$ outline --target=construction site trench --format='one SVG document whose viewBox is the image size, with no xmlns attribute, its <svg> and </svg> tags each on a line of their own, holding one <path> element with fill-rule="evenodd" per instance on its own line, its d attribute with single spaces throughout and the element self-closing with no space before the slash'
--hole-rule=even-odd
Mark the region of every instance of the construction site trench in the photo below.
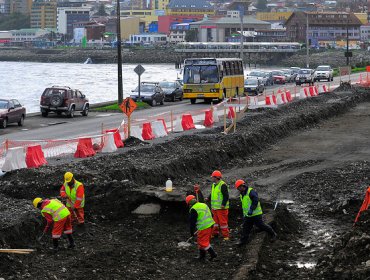
<svg viewBox="0 0 370 280">
<path fill-rule="evenodd" d="M 70 158 L 57 158 L 49 161 L 49 165 L 36 169 L 24 169 L 7 173 L 0 178 L 0 248 L 29 248 L 37 250 L 30 255 L 16 255 L 0 254 L 0 278 L 11 279 L 263 279 L 370 279 L 370 214 L 366 211 L 354 228 L 353 221 L 361 205 L 365 191 L 370 182 L 370 90 L 362 88 L 349 88 L 341 87 L 334 92 L 303 100 L 298 100 L 275 109 L 258 109 L 249 111 L 238 123 L 236 133 L 224 135 L 220 127 L 193 133 L 186 133 L 148 144 L 135 139 L 128 139 L 125 148 L 115 155 L 104 155 L 77 161 Z M 200 263 L 192 259 L 197 253 L 196 244 L 186 248 L 178 248 L 178 243 L 189 238 L 187 219 L 188 210 L 183 200 L 197 182 L 206 196 L 210 192 L 210 174 L 215 169 L 222 170 L 226 182 L 230 185 L 231 203 L 229 218 L 231 242 L 215 239 L 211 242 L 219 256 L 215 262 Z M 86 193 L 86 231 L 76 230 L 74 234 L 77 248 L 73 250 L 62 249 L 56 255 L 50 250 L 51 240 L 36 242 L 42 231 L 43 223 L 40 213 L 32 208 L 33 197 L 57 197 L 65 171 L 72 171 L 78 180 L 84 182 Z M 238 248 L 233 244 L 239 239 L 242 214 L 237 192 L 233 187 L 235 179 L 243 178 L 258 191 L 266 219 L 278 233 L 278 240 L 272 243 L 266 234 L 255 231 L 246 247 Z M 164 183 L 169 177 L 174 182 L 174 192 L 169 194 L 164 192 Z M 61 247 L 67 246 L 66 238 L 61 240 Z"/>
</svg>

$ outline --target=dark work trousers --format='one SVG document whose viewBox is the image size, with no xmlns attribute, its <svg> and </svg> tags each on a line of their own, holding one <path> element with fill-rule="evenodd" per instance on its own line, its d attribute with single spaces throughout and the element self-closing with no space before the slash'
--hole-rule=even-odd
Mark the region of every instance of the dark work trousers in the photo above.
<svg viewBox="0 0 370 280">
<path fill-rule="evenodd" d="M 261 231 L 265 231 L 269 233 L 271 235 L 269 236 L 274 236 L 276 234 L 272 228 L 268 225 L 264 223 L 262 219 L 262 215 L 257 215 L 259 216 L 248 217 L 244 217 L 242 232 L 241 240 L 239 240 L 243 243 L 245 243 L 248 241 L 249 235 L 254 225 L 256 225 Z"/>
</svg>

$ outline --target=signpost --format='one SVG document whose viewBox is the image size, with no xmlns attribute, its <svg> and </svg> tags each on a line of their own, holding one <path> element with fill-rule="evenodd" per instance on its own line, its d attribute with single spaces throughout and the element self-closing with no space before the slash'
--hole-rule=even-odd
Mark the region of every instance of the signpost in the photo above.
<svg viewBox="0 0 370 280">
<path fill-rule="evenodd" d="M 141 75 L 145 72 L 145 68 L 141 65 L 140 64 L 138 65 L 134 68 L 135 73 L 138 75 L 138 99 L 137 101 L 141 102 Z"/>
<path fill-rule="evenodd" d="M 130 137 L 131 121 L 131 115 L 133 111 L 137 108 L 137 104 L 129 97 L 125 99 L 124 99 L 122 103 L 119 106 L 122 111 L 128 118 L 128 137 Z"/>
<path fill-rule="evenodd" d="M 343 76 L 347 75 L 349 76 L 349 80 L 350 82 L 351 68 L 350 66 L 346 66 L 344 67 L 340 67 L 338 68 L 340 77 L 340 82 L 342 81 L 341 78 Z"/>
</svg>

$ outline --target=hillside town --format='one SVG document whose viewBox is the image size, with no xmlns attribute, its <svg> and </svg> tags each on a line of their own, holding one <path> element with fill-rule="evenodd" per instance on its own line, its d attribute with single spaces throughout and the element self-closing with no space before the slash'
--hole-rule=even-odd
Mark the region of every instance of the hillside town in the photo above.
<svg viewBox="0 0 370 280">
<path fill-rule="evenodd" d="M 240 42 L 242 36 L 244 42 L 297 42 L 304 46 L 308 43 L 311 48 L 318 49 L 322 48 L 341 49 L 345 47 L 348 39 L 349 49 L 367 49 L 370 38 L 369 10 L 370 2 L 359 0 L 355 1 L 291 0 L 238 0 L 232 1 L 210 0 L 157 0 L 153 1 L 133 0 L 124 0 L 118 3 L 113 0 L 101 1 L 18 0 L 0 0 L 0 46 L 37 47 L 44 48 L 58 46 L 108 48 L 117 47 L 117 11 L 120 11 L 120 30 L 122 43 L 126 46 L 144 47 L 181 45 L 185 42 L 214 43 L 231 42 Z"/>
</svg>

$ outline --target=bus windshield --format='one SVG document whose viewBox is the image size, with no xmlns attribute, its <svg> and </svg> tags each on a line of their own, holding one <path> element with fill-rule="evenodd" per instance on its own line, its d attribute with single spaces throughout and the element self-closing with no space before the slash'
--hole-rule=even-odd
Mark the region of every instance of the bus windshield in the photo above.
<svg viewBox="0 0 370 280">
<path fill-rule="evenodd" d="M 185 66 L 184 73 L 184 83 L 190 84 L 209 83 L 217 83 L 219 82 L 219 78 L 218 67 L 215 65 L 188 65 L 190 66 Z"/>
</svg>

